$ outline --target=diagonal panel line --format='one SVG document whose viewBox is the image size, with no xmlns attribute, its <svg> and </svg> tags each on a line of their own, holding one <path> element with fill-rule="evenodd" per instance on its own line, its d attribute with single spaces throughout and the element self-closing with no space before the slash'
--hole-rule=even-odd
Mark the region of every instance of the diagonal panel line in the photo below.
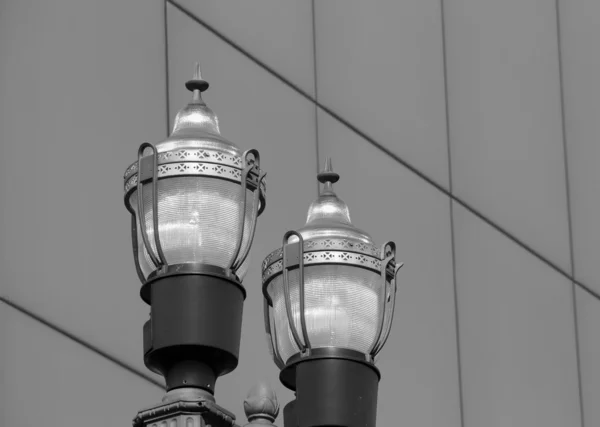
<svg viewBox="0 0 600 427">
<path fill-rule="evenodd" d="M 174 0 L 166 0 L 172 5 L 191 19 L 201 25 L 211 33 L 285 84 L 309 101 L 315 104 L 333 118 L 364 139 L 382 152 L 386 154 L 404 167 L 442 193 L 449 197 L 461 206 L 497 231 L 564 277 L 578 286 L 592 296 L 600 300 L 600 294 L 579 281 L 552 261 L 546 258 L 527 244 L 519 239 L 458 197 L 454 195 L 441 185 L 385 147 L 364 132 L 329 108 L 321 104 L 298 86 L 266 64 L 245 50 Z"/>
<path fill-rule="evenodd" d="M 0 297 L 0 301 L 44 325 L 56 332 L 73 341 L 124 369 L 146 381 L 160 388 L 164 391 L 166 387 L 161 382 L 141 372 L 135 368 L 111 355 L 56 325 L 28 310 L 16 303 L 4 297 Z"/>
<path fill-rule="evenodd" d="M 557 36 L 557 49 L 559 84 L 559 90 L 561 113 L 561 122 L 563 149 L 566 193 L 568 228 L 570 253 L 571 273 L 575 277 L 575 267 L 574 244 L 573 227 L 571 201 L 567 141 L 566 126 L 566 113 L 564 91 L 564 78 L 562 62 L 562 55 L 560 15 L 560 11 L 559 0 L 555 0 L 555 5 Z M 585 421 L 582 377 L 581 366 L 577 300 L 575 284 L 572 284 L 572 303 L 574 319 L 574 329 L 577 365 L 579 403 L 581 418 L 581 426 L 585 427 Z"/>
<path fill-rule="evenodd" d="M 534 256 L 561 275 L 581 288 L 594 297 L 600 300 L 600 294 L 582 283 L 576 280 L 567 272 L 553 262 L 547 259 L 525 243 L 520 240 L 486 217 L 478 211 L 457 197 L 450 195 L 454 201 L 484 222 L 529 253 Z"/>
<path fill-rule="evenodd" d="M 174 0 L 166 0 L 169 3 L 191 19 L 201 25 L 218 38 L 252 61 L 285 84 L 293 89 L 307 99 L 313 102 L 315 101 L 311 96 L 298 86 L 277 72 L 272 68 L 252 55 L 228 38 L 219 32 L 213 27 Z"/>
</svg>

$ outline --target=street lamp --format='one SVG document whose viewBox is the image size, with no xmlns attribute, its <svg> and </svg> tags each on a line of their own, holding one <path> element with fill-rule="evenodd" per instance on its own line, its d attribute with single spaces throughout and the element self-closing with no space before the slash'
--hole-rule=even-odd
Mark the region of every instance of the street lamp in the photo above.
<svg viewBox="0 0 600 427">
<path fill-rule="evenodd" d="M 215 379 L 234 370 L 238 363 L 243 305 L 246 294 L 242 281 L 246 272 L 257 220 L 265 207 L 265 176 L 257 149 L 244 152 L 221 136 L 217 117 L 202 99 L 201 93 L 209 87 L 196 64 L 195 76 L 185 85 L 192 93 L 192 101 L 177 114 L 171 135 L 159 144 L 142 143 L 137 160 L 127 168 L 124 178 L 125 204 L 132 217 L 131 224 L 134 259 L 141 286 L 140 296 L 152 309 L 143 329 L 145 365 L 165 378 L 167 392 L 162 402 L 136 414 L 133 427 L 236 427 L 234 415 L 214 402 Z M 280 370 L 280 382 L 296 392 L 296 399 L 284 408 L 284 427 L 374 427 L 379 373 L 374 361 L 388 338 L 392 324 L 396 287 L 396 274 L 401 265 L 395 262 L 395 243 L 388 242 L 378 249 L 369 236 L 351 224 L 348 208 L 332 189 L 339 178 L 328 160 L 318 179 L 324 185 L 317 200 L 312 203 L 305 227 L 285 234 L 282 247 L 266 257 L 262 271 L 265 321 L 270 350 Z M 280 408 L 273 391 L 262 383 L 252 389 L 243 405 L 250 425 L 272 426 Z"/>
<path fill-rule="evenodd" d="M 339 180 L 339 175 L 333 172 L 330 159 L 326 160 L 325 169 L 317 176 L 323 186 L 319 196 L 310 206 L 305 226 L 296 231 L 289 231 L 284 235 L 282 246 L 267 256 L 262 263 L 265 325 L 269 344 L 275 362 L 281 370 L 280 379 L 285 386 L 296 392 L 296 400 L 285 406 L 284 415 L 286 427 L 306 427 L 329 426 L 354 427 L 375 426 L 378 381 L 381 375 L 375 365 L 375 359 L 385 344 L 390 332 L 394 312 L 397 272 L 403 264 L 395 262 L 395 244 L 389 241 L 379 248 L 374 245 L 370 236 L 352 225 L 347 205 L 334 193 L 333 184 Z"/>
<path fill-rule="evenodd" d="M 124 175 L 125 204 L 132 216 L 132 238 L 135 266 L 142 285 L 141 298 L 151 306 L 150 319 L 144 326 L 144 360 L 147 367 L 165 378 L 167 394 L 160 405 L 139 413 L 133 424 L 141 426 L 150 425 L 159 413 L 165 419 L 177 420 L 182 409 L 199 411 L 191 422 L 197 422 L 201 413 L 214 414 L 211 424 L 232 425 L 235 417 L 215 404 L 213 395 L 216 378 L 232 371 L 238 363 L 243 304 L 246 293 L 241 283 L 248 267 L 248 257 L 258 217 L 265 208 L 265 174 L 260 167 L 260 158 L 257 150 L 240 151 L 238 147 L 221 136 L 217 117 L 202 99 L 201 93 L 209 87 L 196 64 L 195 76 L 185 85 L 192 93 L 192 101 L 176 115 L 172 134 L 156 146 L 145 142 L 139 147 L 137 161 L 128 167 Z"/>
</svg>

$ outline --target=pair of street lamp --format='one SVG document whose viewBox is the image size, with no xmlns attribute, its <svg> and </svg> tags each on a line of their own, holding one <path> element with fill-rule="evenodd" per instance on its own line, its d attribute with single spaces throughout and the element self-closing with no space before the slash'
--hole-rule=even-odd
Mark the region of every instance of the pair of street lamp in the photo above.
<svg viewBox="0 0 600 427">
<path fill-rule="evenodd" d="M 244 151 L 221 136 L 217 117 L 202 99 L 201 93 L 209 87 L 196 64 L 194 78 L 185 84 L 192 93 L 192 101 L 176 115 L 172 134 L 162 143 L 140 145 L 137 161 L 125 171 L 125 205 L 132 215 L 132 241 L 136 269 L 142 285 L 141 297 L 151 308 L 150 319 L 144 326 L 144 362 L 149 369 L 165 377 L 167 392 L 161 403 L 138 413 L 133 425 L 165 427 L 235 426 L 235 416 L 214 403 L 215 379 L 234 370 L 238 363 L 243 305 L 246 294 L 242 282 L 248 268 L 250 251 L 258 218 L 266 206 L 265 176 L 257 149 Z M 296 398 L 284 408 L 284 427 L 375 427 L 377 390 L 380 374 L 374 362 L 389 336 L 394 312 L 397 270 L 403 265 L 395 262 L 395 245 L 391 241 L 377 248 L 369 235 L 351 225 L 348 207 L 335 193 L 332 185 L 339 180 L 328 159 L 317 179 L 323 184 L 319 196 L 310 206 L 305 227 L 284 234 L 281 248 L 270 253 L 262 263 L 265 327 L 272 356 L 280 371 L 281 384 L 296 392 Z M 263 386 L 255 388 L 244 404 L 251 424 L 272 424 L 279 407 L 272 392 Z"/>
</svg>

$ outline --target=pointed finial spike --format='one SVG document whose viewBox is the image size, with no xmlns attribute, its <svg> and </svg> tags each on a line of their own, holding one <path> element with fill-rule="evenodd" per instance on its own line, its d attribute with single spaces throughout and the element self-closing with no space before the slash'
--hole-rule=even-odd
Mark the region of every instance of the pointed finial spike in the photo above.
<svg viewBox="0 0 600 427">
<path fill-rule="evenodd" d="M 194 94 L 194 99 L 199 98 L 199 93 L 203 92 L 208 89 L 209 85 L 204 79 L 202 79 L 201 73 L 200 66 L 199 62 L 196 62 L 195 65 L 193 78 L 185 83 L 186 88 L 192 92 L 198 91 L 199 92 Z"/>
<path fill-rule="evenodd" d="M 332 160 L 331 157 L 326 157 L 323 171 L 321 172 L 333 172 L 332 164 Z"/>
<path fill-rule="evenodd" d="M 325 164 L 323 170 L 317 175 L 319 182 L 324 184 L 327 183 L 331 183 L 331 184 L 335 183 L 340 179 L 339 174 L 333 172 L 332 163 L 331 157 L 326 157 Z"/>
</svg>

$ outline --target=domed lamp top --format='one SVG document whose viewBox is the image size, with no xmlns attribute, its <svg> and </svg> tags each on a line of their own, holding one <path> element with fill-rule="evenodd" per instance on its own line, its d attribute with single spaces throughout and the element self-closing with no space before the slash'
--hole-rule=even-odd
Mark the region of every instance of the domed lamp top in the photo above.
<svg viewBox="0 0 600 427">
<path fill-rule="evenodd" d="M 207 105 L 200 94 L 209 88 L 209 83 L 202 78 L 199 63 L 196 63 L 193 78 L 185 83 L 186 87 L 192 94 L 192 100 L 178 112 L 175 118 L 172 132 L 168 138 L 152 147 L 158 153 L 158 177 L 185 175 L 195 175 L 212 176 L 240 182 L 244 161 L 244 153 L 232 142 L 224 138 L 220 132 L 218 116 Z M 136 161 L 127 168 L 124 175 L 126 195 L 135 190 L 138 178 L 138 162 Z M 261 203 L 259 214 L 264 210 L 266 189 L 264 179 L 261 183 Z M 147 169 L 151 167 L 149 160 L 144 165 Z M 150 152 L 150 147 L 145 147 L 144 154 Z M 143 175 L 148 174 L 147 170 L 142 170 Z M 258 184 L 257 179 L 253 180 L 254 185 Z M 251 175 L 250 179 L 256 178 Z"/>
<path fill-rule="evenodd" d="M 316 177 L 323 185 L 318 197 L 309 207 L 306 224 L 288 237 L 287 243 L 293 243 L 298 241 L 296 233 L 301 235 L 304 245 L 304 252 L 315 252 L 305 260 L 305 265 L 320 264 L 325 261 L 333 261 L 337 263 L 361 266 L 379 272 L 381 263 L 379 258 L 381 254 L 381 248 L 375 246 L 370 235 L 353 225 L 351 221 L 348 205 L 334 192 L 333 184 L 339 181 L 340 176 L 333 171 L 331 158 L 327 158 L 323 169 Z M 263 282 L 267 282 L 275 275 L 281 272 L 283 267 L 283 247 L 272 251 L 263 261 Z"/>
<path fill-rule="evenodd" d="M 349 210 L 345 202 L 336 195 L 333 188 L 333 184 L 337 182 L 340 178 L 337 173 L 333 172 L 331 158 L 327 158 L 325 164 L 324 168 L 317 176 L 319 182 L 323 184 L 319 197 L 310 205 L 305 226 L 296 231 L 301 234 L 305 241 L 310 239 L 329 238 L 334 238 L 349 239 L 348 247 L 353 247 L 352 243 L 368 245 L 373 245 L 372 239 L 368 234 L 354 226 L 351 222 Z"/>
<path fill-rule="evenodd" d="M 214 112 L 206 104 L 200 94 L 209 88 L 209 83 L 201 77 L 200 66 L 196 63 L 194 75 L 192 79 L 186 82 L 186 88 L 192 92 L 192 100 L 178 112 L 175 118 L 172 133 L 166 140 L 156 145 L 157 151 L 161 152 L 173 150 L 180 148 L 203 148 L 223 153 L 224 157 L 236 162 L 241 157 L 242 153 L 236 145 L 221 136 L 218 118 Z M 238 165 L 241 163 L 233 163 Z"/>
</svg>

